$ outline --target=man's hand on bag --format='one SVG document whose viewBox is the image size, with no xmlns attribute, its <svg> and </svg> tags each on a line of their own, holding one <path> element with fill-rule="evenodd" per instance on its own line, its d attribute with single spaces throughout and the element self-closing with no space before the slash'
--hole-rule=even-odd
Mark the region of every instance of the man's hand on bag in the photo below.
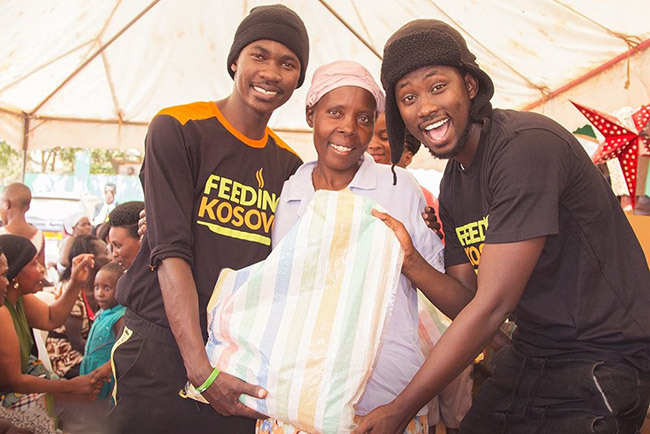
<svg viewBox="0 0 650 434">
<path fill-rule="evenodd" d="M 405 417 L 396 407 L 394 403 L 390 403 L 379 407 L 372 411 L 360 420 L 357 420 L 357 426 L 351 434 L 364 434 L 369 433 L 376 434 L 396 434 L 403 433 L 408 425 L 410 419 Z"/>
<path fill-rule="evenodd" d="M 262 399 L 267 397 L 267 391 L 258 386 L 252 385 L 222 371 L 214 382 L 202 395 L 212 406 L 216 411 L 225 416 L 243 416 L 255 419 L 266 419 L 266 416 L 247 407 L 239 401 L 239 397 L 243 394 Z"/>
</svg>

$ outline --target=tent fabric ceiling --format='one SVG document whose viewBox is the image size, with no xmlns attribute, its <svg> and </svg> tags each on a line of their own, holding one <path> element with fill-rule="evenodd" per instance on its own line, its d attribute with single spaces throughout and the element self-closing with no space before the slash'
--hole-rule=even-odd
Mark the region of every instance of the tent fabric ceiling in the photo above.
<svg viewBox="0 0 650 434">
<path fill-rule="evenodd" d="M 200 100 L 215 100 L 229 95 L 233 83 L 226 70 L 226 58 L 236 26 L 251 8 L 270 1 L 152 0 L 59 1 L 9 0 L 0 4 L 0 26 L 5 36 L 0 47 L 0 136 L 17 149 L 23 149 L 25 132 L 29 149 L 65 146 L 116 148 L 142 148 L 147 123 L 162 107 Z M 311 54 L 306 83 L 273 117 L 270 124 L 298 148 L 310 148 L 303 104 L 312 71 L 319 65 L 336 59 L 353 59 L 365 65 L 378 79 L 381 53 L 386 40 L 398 27 L 415 18 L 436 18 L 449 22 L 463 33 L 481 65 L 491 76 L 497 88 L 492 105 L 505 108 L 522 108 L 595 69 L 624 52 L 650 39 L 650 2 L 644 0 L 424 0 L 381 1 L 349 0 L 297 0 L 281 1 L 302 16 L 310 35 Z M 650 100 L 650 74 L 646 49 L 629 58 L 630 74 L 626 59 L 614 66 L 623 73 L 597 87 L 583 86 L 580 103 L 605 111 L 618 108 L 592 104 L 591 96 L 606 102 L 613 91 L 623 95 L 621 102 L 637 106 Z M 534 108 L 553 116 L 550 104 L 558 101 L 550 100 Z M 624 88 L 629 74 L 631 86 Z"/>
</svg>

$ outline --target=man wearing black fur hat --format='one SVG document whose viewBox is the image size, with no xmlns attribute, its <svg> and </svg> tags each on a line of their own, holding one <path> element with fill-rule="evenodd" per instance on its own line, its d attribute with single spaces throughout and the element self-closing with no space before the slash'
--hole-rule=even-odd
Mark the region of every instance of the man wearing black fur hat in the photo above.
<svg viewBox="0 0 650 434">
<path fill-rule="evenodd" d="M 262 388 L 248 384 L 211 366 L 204 348 L 207 337 L 206 308 L 221 268 L 239 269 L 264 259 L 270 251 L 270 235 L 275 209 L 283 184 L 302 162 L 267 126 L 273 111 L 285 103 L 304 80 L 309 54 L 309 40 L 304 24 L 295 12 L 281 5 L 255 7 L 239 25 L 227 61 L 227 68 L 234 81 L 232 95 L 217 102 L 202 102 L 164 109 L 150 123 L 146 141 L 146 153 L 141 176 L 145 195 L 147 230 L 139 252 L 128 271 L 119 281 L 116 295 L 119 303 L 127 307 L 124 333 L 114 347 L 116 407 L 111 415 L 111 429 L 116 432 L 179 433 L 242 433 L 254 431 L 255 420 L 234 416 L 263 417 L 238 401 L 241 393 L 262 398 L 267 394 Z M 188 379 L 213 407 L 178 396 Z"/>
<path fill-rule="evenodd" d="M 416 20 L 399 29 L 385 45 L 381 79 L 387 94 L 386 115 L 393 162 L 399 161 L 406 126 L 436 157 L 450 159 L 441 184 L 440 213 L 446 235 L 446 276 L 435 271 L 415 251 L 400 223 L 385 214 L 377 213 L 398 234 L 406 254 L 402 272 L 444 312 L 456 318 L 407 388 L 391 403 L 366 416 L 356 432 L 389 433 L 402 432 L 407 421 L 475 358 L 507 317 L 514 313 L 518 327 L 510 347 L 497 354 L 495 375 L 484 384 L 461 426 L 462 433 L 581 433 L 586 432 L 633 433 L 640 428 L 647 410 L 650 391 L 650 275 L 641 247 L 609 187 L 574 137 L 557 123 L 538 114 L 492 109 L 489 101 L 494 91 L 491 79 L 479 66 L 459 32 L 438 20 Z"/>
</svg>

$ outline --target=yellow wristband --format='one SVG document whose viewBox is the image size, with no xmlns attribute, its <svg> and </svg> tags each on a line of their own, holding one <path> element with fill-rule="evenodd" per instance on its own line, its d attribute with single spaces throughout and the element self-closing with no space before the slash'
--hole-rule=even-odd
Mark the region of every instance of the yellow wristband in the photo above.
<svg viewBox="0 0 650 434">
<path fill-rule="evenodd" d="M 196 391 L 202 394 L 204 392 L 210 387 L 218 376 L 220 372 L 220 370 L 216 367 L 215 367 L 212 372 L 209 376 L 204 382 L 203 384 L 196 388 Z"/>
</svg>

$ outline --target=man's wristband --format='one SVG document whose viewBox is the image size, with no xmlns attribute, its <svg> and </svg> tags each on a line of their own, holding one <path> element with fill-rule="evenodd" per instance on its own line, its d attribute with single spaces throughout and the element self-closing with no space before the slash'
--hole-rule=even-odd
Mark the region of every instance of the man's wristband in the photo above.
<svg viewBox="0 0 650 434">
<path fill-rule="evenodd" d="M 201 385 L 196 388 L 196 391 L 202 394 L 204 392 L 211 386 L 220 373 L 220 370 L 216 367 L 215 367 L 207 379 Z"/>
</svg>

